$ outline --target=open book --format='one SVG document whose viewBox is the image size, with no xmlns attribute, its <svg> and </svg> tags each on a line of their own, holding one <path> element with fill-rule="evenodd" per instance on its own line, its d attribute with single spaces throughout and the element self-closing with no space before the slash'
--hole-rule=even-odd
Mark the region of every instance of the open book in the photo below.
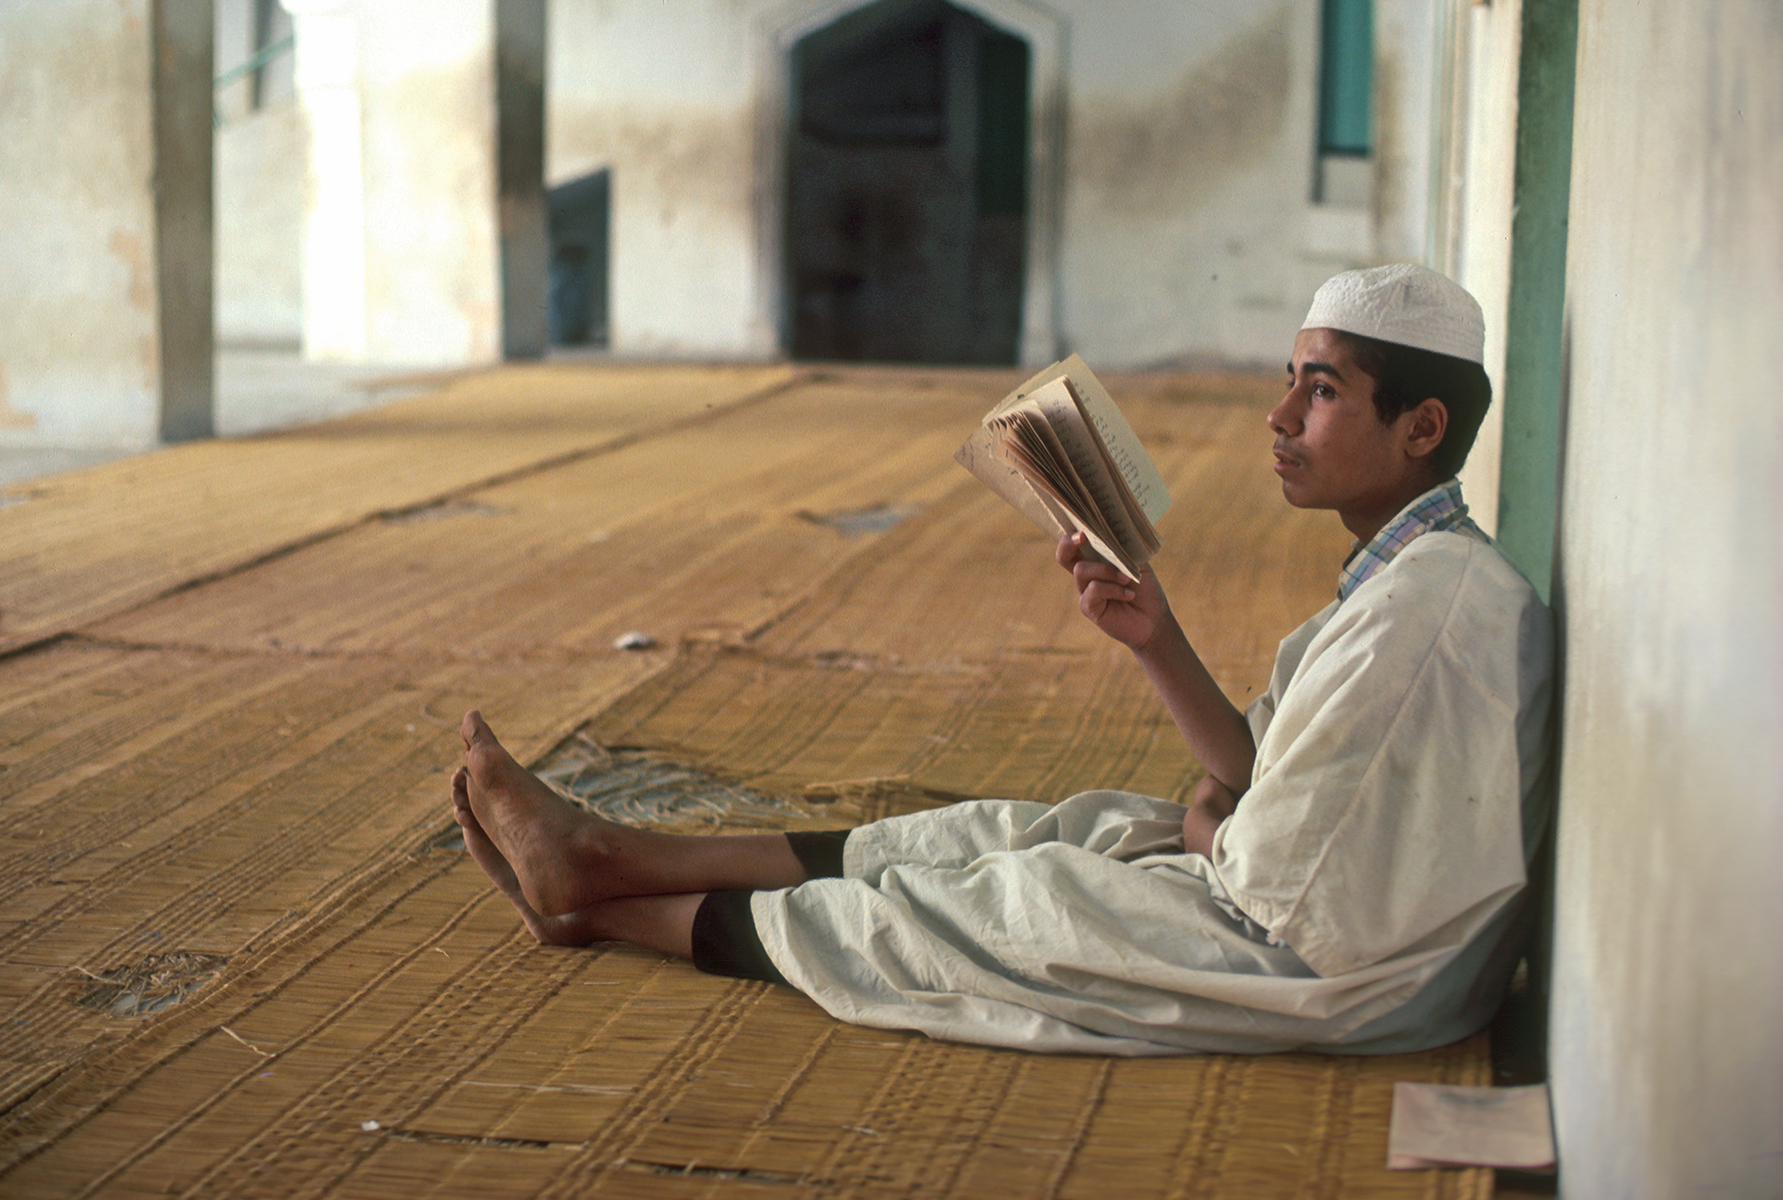
<svg viewBox="0 0 1783 1200">
<path fill-rule="evenodd" d="M 1094 554 L 1136 579 L 1137 569 L 1161 548 L 1154 524 L 1171 502 L 1162 477 L 1117 406 L 1081 359 L 1075 355 L 1034 375 L 991 410 L 954 458 L 1054 539 L 1074 530 L 1083 532 Z"/>
</svg>

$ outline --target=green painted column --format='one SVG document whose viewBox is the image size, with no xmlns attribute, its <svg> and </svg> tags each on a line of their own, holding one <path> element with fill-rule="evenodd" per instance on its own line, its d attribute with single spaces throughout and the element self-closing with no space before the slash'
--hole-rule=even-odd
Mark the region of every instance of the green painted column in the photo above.
<svg viewBox="0 0 1783 1200">
<path fill-rule="evenodd" d="M 1578 0 L 1522 0 L 1511 272 L 1507 322 L 1507 350 L 1503 381 L 1503 443 L 1497 541 L 1547 600 L 1551 592 L 1559 496 L 1564 387 L 1564 300 Z"/>
</svg>

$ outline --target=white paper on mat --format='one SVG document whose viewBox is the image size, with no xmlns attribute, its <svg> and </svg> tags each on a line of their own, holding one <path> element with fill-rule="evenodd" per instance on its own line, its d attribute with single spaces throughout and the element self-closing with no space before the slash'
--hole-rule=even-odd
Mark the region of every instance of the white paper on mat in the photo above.
<svg viewBox="0 0 1783 1200">
<path fill-rule="evenodd" d="M 1391 1169 L 1420 1169 L 1444 1166 L 1486 1166 L 1531 1170 L 1553 1166 L 1555 1156 L 1547 1085 L 1497 1088 L 1398 1082 L 1395 1086 L 1389 1129 L 1387 1166 Z"/>
</svg>

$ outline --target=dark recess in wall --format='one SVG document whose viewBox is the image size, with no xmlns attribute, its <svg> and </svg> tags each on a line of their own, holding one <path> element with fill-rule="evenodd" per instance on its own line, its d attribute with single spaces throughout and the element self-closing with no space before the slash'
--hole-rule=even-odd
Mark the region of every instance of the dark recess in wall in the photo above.
<svg viewBox="0 0 1783 1200">
<path fill-rule="evenodd" d="M 550 254 L 549 275 L 550 342 L 555 345 L 603 348 L 609 345 L 608 313 L 610 169 L 602 169 L 549 189 L 548 208 Z"/>
<path fill-rule="evenodd" d="M 1012 364 L 1017 359 L 1024 280 L 1030 125 L 1028 102 L 1030 53 L 1025 41 L 941 0 L 879 0 L 805 37 L 795 49 L 793 67 L 794 123 L 788 156 L 787 207 L 788 339 L 798 358 L 943 363 Z"/>
</svg>

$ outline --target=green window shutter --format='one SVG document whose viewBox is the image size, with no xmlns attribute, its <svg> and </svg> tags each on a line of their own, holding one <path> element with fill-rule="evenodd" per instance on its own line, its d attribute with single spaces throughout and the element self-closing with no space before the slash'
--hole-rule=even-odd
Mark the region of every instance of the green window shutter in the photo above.
<svg viewBox="0 0 1783 1200">
<path fill-rule="evenodd" d="M 1363 157 L 1371 153 L 1371 118 L 1374 45 L 1372 23 L 1373 0 L 1324 0 L 1322 10 L 1319 117 L 1319 146 L 1320 154 Z"/>
</svg>

